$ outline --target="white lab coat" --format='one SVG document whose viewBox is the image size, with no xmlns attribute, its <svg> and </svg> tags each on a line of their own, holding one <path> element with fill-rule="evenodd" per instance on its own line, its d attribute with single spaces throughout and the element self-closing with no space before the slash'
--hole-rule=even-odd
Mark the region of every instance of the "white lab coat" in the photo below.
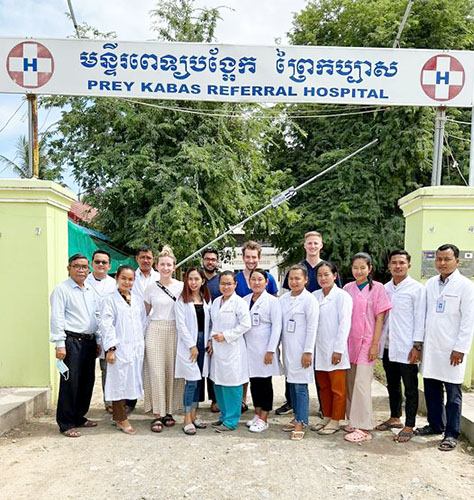
<svg viewBox="0 0 474 500">
<path fill-rule="evenodd" d="M 349 369 L 350 365 L 348 351 L 347 341 L 351 326 L 352 310 L 352 299 L 350 294 L 334 285 L 327 296 L 324 296 L 322 288 L 312 293 L 319 302 L 319 317 L 315 348 L 314 365 L 314 370 L 330 372 L 329 371 Z M 336 365 L 332 365 L 332 355 L 334 352 L 342 354 L 341 361 Z"/>
<path fill-rule="evenodd" d="M 279 298 L 282 309 L 282 333 L 283 359 L 286 377 L 289 383 L 310 383 L 314 378 L 314 374 L 313 365 L 307 368 L 303 368 L 302 363 L 302 357 L 303 353 L 314 353 L 319 314 L 319 304 L 316 298 L 308 291 L 306 289 L 293 300 L 290 291 Z M 292 333 L 288 331 L 289 320 L 295 321 L 295 331 Z"/>
<path fill-rule="evenodd" d="M 125 399 L 137 399 L 143 397 L 143 382 L 142 377 L 144 353 L 144 344 L 143 327 L 141 319 L 141 305 L 132 294 L 130 307 L 117 290 L 104 299 L 101 315 L 102 336 L 103 346 L 106 351 L 111 347 L 116 346 L 115 363 L 108 364 L 105 388 L 105 400 L 110 401 L 117 401 Z"/>
<path fill-rule="evenodd" d="M 426 307 L 424 286 L 408 275 L 404 280 L 395 287 L 392 279 L 384 285 L 388 295 L 392 304 L 392 308 L 386 315 L 380 345 L 379 357 L 382 359 L 386 341 L 387 331 L 389 336 L 389 359 L 393 362 L 408 364 L 408 357 L 414 342 L 423 342 L 424 338 L 425 316 Z"/>
<path fill-rule="evenodd" d="M 281 375 L 281 365 L 279 359 L 279 353 L 278 346 L 280 341 L 282 322 L 281 306 L 277 298 L 264 291 L 255 303 L 250 311 L 252 326 L 245 334 L 244 338 L 246 343 L 249 368 L 249 377 L 269 377 L 275 375 Z M 267 352 L 271 352 L 275 353 L 271 364 L 264 364 L 264 357 Z M 251 299 L 253 294 L 249 294 L 243 298 L 250 308 Z"/>
<path fill-rule="evenodd" d="M 223 342 L 212 341 L 213 353 L 211 357 L 210 376 L 215 384 L 225 386 L 239 386 L 249 381 L 247 351 L 243 335 L 250 329 L 251 323 L 248 304 L 235 293 L 221 305 L 222 297 L 217 297 L 213 302 L 211 308 L 211 322 L 212 326 L 211 337 L 216 333 L 222 332 L 225 338 Z"/>
<path fill-rule="evenodd" d="M 204 357 L 203 370 L 201 375 L 198 363 L 190 361 L 190 348 L 197 346 L 198 328 L 197 317 L 194 302 L 184 303 L 181 297 L 176 301 L 175 308 L 176 327 L 178 335 L 176 360 L 175 367 L 175 378 L 182 378 L 186 380 L 201 380 L 202 377 L 207 377 L 209 372 L 209 358 L 206 350 Z M 204 324 L 204 345 L 206 348 L 209 338 L 210 308 L 208 303 L 203 302 L 203 306 L 205 319 Z"/>
<path fill-rule="evenodd" d="M 100 280 L 95 279 L 92 272 L 87 277 L 85 281 L 94 291 L 98 297 L 99 309 L 97 313 L 97 322 L 98 326 L 97 337 L 97 342 L 101 349 L 100 358 L 103 359 L 105 358 L 105 354 L 104 349 L 102 343 L 101 333 L 100 316 L 100 311 L 102 307 L 103 300 L 117 289 L 117 284 L 115 279 L 107 275 L 104 279 Z"/>
<path fill-rule="evenodd" d="M 431 278 L 426 282 L 426 318 L 425 335 L 421 368 L 423 377 L 439 380 L 450 383 L 459 384 L 463 382 L 467 356 L 470 350 L 474 328 L 474 283 L 457 270 L 449 276 L 449 279 L 441 293 L 439 287 L 439 276 Z M 453 350 L 461 352 L 465 354 L 463 362 L 456 367 L 450 366 L 450 355 Z M 437 307 L 441 303 L 443 311 L 437 312 Z"/>
</svg>

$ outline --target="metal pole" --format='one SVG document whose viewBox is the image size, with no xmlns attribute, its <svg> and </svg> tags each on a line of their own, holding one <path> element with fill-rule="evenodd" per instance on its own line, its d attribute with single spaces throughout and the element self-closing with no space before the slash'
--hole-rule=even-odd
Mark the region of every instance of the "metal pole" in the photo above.
<svg viewBox="0 0 474 500">
<path fill-rule="evenodd" d="M 471 135 L 470 150 L 469 173 L 469 180 L 468 184 L 470 187 L 474 187 L 474 107 L 472 108 L 471 121 Z"/>
<path fill-rule="evenodd" d="M 205 249 L 211 246 L 232 232 L 237 228 L 246 224 L 251 219 L 264 212 L 271 207 L 275 208 L 283 202 L 296 195 L 298 190 L 322 176 L 359 153 L 377 143 L 379 139 L 375 139 L 365 145 L 314 176 L 309 179 L 295 188 L 290 188 L 281 193 L 273 198 L 271 202 L 256 212 L 232 227 L 224 233 L 202 247 L 177 264 L 177 267 L 179 267 L 189 260 L 199 254 Z"/>
<path fill-rule="evenodd" d="M 433 160 L 433 164 L 431 184 L 433 186 L 437 186 L 441 185 L 442 172 L 443 146 L 444 131 L 446 118 L 446 111 L 444 107 L 438 107 L 436 111 L 434 141 Z"/>
<path fill-rule="evenodd" d="M 393 45 L 393 49 L 400 46 L 400 41 L 402 34 L 404 28 L 408 18 L 413 2 L 413 0 L 409 0 L 403 17 L 395 40 Z"/>
<path fill-rule="evenodd" d="M 81 38 L 79 31 L 79 30 L 75 16 L 71 0 L 68 0 L 68 5 L 71 18 L 76 34 L 78 38 Z"/>
<path fill-rule="evenodd" d="M 29 135 L 28 148 L 28 178 L 32 177 L 39 178 L 39 156 L 38 133 L 37 106 L 37 98 L 35 94 L 27 94 L 28 104 L 28 131 Z"/>
</svg>

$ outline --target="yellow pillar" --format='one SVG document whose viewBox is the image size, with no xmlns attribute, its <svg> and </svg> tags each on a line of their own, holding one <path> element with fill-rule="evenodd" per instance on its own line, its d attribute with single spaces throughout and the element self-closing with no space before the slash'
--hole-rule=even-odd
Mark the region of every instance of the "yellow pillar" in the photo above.
<svg viewBox="0 0 474 500">
<path fill-rule="evenodd" d="M 76 197 L 71 191 L 53 182 L 34 179 L 0 179 L 0 254 L 2 261 L 2 286 L 0 290 L 1 313 L 0 318 L 0 335 L 2 348 L 0 352 L 0 387 L 52 387 L 51 394 L 55 397 L 58 377 L 53 346 L 49 342 L 49 296 L 56 284 L 67 278 L 68 240 L 67 213 Z"/>
<path fill-rule="evenodd" d="M 400 199 L 399 205 L 403 212 L 406 221 L 405 236 L 405 248 L 412 256 L 412 268 L 410 273 L 414 278 L 424 282 L 430 277 L 437 274 L 434 268 L 434 251 L 441 245 L 447 243 L 455 244 L 461 251 L 459 268 L 461 273 L 470 278 L 474 279 L 474 187 L 454 186 L 434 186 L 419 189 Z M 474 345 L 468 357 L 464 385 L 470 387 L 474 377 L 474 368 L 473 364 L 474 350 Z"/>
</svg>

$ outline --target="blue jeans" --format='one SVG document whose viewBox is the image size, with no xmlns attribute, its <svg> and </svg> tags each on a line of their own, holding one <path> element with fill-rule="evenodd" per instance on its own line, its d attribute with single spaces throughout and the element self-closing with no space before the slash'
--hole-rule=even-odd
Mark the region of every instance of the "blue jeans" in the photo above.
<svg viewBox="0 0 474 500">
<path fill-rule="evenodd" d="M 184 396 L 184 413 L 190 413 L 192 409 L 197 408 L 199 403 L 201 387 L 202 383 L 202 379 L 198 380 L 187 380 L 185 385 Z M 197 361 L 199 368 L 202 374 L 204 359 L 205 352 L 204 341 L 204 332 L 198 332 L 198 335 L 196 347 L 198 348 L 198 356 Z"/>
<path fill-rule="evenodd" d="M 429 424 L 435 432 L 445 433 L 445 437 L 451 437 L 457 439 L 460 433 L 461 416 L 462 408 L 462 397 L 461 384 L 455 384 L 433 379 L 424 378 L 424 383 L 425 397 L 427 409 L 427 418 Z M 447 400 L 445 405 L 444 403 L 443 385 L 446 391 Z"/>
<path fill-rule="evenodd" d="M 309 411 L 309 397 L 308 384 L 300 383 L 288 383 L 290 391 L 291 401 L 295 417 L 295 421 L 298 423 L 303 423 L 304 425 L 308 425 Z"/>
</svg>

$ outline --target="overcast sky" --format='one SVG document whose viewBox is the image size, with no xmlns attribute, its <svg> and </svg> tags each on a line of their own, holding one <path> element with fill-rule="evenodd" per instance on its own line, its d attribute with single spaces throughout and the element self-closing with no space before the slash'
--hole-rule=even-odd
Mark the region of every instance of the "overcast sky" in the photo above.
<svg viewBox="0 0 474 500">
<path fill-rule="evenodd" d="M 294 13 L 303 9 L 308 0 L 195 0 L 195 7 L 206 7 L 228 6 L 221 9 L 221 16 L 216 33 L 218 43 L 262 45 L 273 45 L 276 39 L 281 39 L 282 43 L 287 43 L 286 34 L 291 28 Z M 0 0 L 0 37 L 66 38 L 74 33 L 72 23 L 65 14 L 68 10 L 67 0 Z M 71 0 L 78 24 L 85 22 L 103 32 L 115 31 L 119 40 L 143 41 L 157 38 L 151 28 L 149 12 L 156 6 L 155 0 Z M 0 134 L 0 153 L 14 160 L 15 150 L 15 143 L 20 135 L 28 135 L 26 102 L 15 116 Z M 18 95 L 0 94 L 0 130 L 22 102 L 22 96 Z M 57 119 L 57 114 L 40 110 L 38 123 L 40 130 L 45 130 L 48 125 Z M 11 171 L 0 165 L 0 177 L 13 177 Z"/>
</svg>

